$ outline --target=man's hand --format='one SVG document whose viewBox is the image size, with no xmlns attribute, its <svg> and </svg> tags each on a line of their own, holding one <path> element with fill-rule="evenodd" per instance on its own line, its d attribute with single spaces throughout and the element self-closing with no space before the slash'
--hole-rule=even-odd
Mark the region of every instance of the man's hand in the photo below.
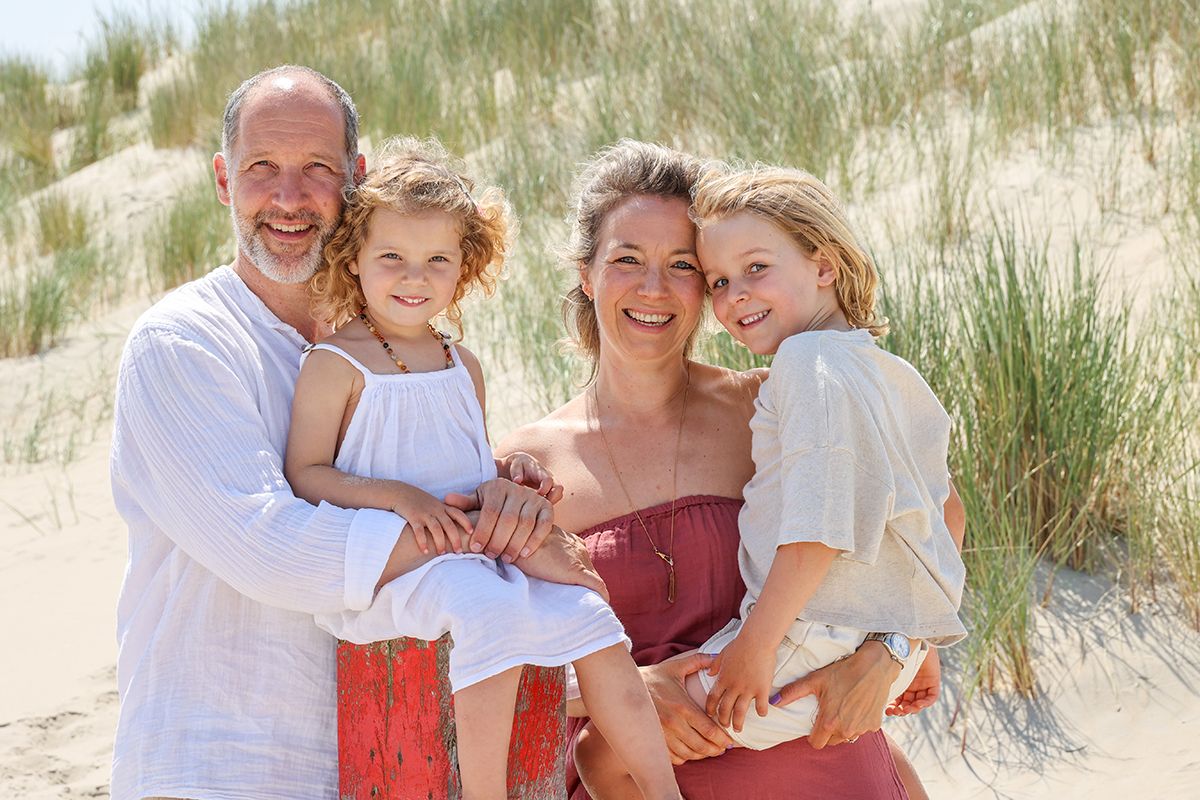
<svg viewBox="0 0 1200 800">
<path fill-rule="evenodd" d="M 693 651 L 669 658 L 658 664 L 639 668 L 660 720 L 673 765 L 678 765 L 691 760 L 698 760 L 723 754 L 734 742 L 691 698 L 684 687 L 685 677 L 707 667 L 712 663 L 713 657 Z"/>
<path fill-rule="evenodd" d="M 775 649 L 740 634 L 716 656 L 708 670 L 710 675 L 717 675 L 717 680 L 709 693 L 705 711 L 723 726 L 732 728 L 741 733 L 747 712 L 752 702 L 760 717 L 767 715 L 776 661 Z"/>
<path fill-rule="evenodd" d="M 480 514 L 472 532 L 470 546 L 471 552 L 485 552 L 489 558 L 502 557 L 506 564 L 527 557 L 536 551 L 550 534 L 553 522 L 553 508 L 550 501 L 530 489 L 502 478 L 496 478 L 480 485 L 472 495 L 450 494 L 445 497 L 445 504 L 463 511 L 479 510 Z"/>
<path fill-rule="evenodd" d="M 563 497 L 564 489 L 539 461 L 529 454 L 517 451 L 497 461 L 498 471 L 501 477 L 506 477 L 513 482 L 532 489 L 552 503 L 556 503 Z"/>
<path fill-rule="evenodd" d="M 405 519 L 411 527 L 415 541 L 423 555 L 430 552 L 430 539 L 438 555 L 451 551 L 461 553 L 459 530 L 471 532 L 472 527 L 463 511 L 448 505 L 415 486 L 403 485 L 396 495 L 391 510 Z"/>
<path fill-rule="evenodd" d="M 900 666 L 893 661 L 881 643 L 865 642 L 852 656 L 824 667 L 781 689 L 780 707 L 807 695 L 816 695 L 819 709 L 808 742 L 818 751 L 827 745 L 856 740 L 860 735 L 877 730 L 881 727 L 890 687 L 900 672 Z"/>
<path fill-rule="evenodd" d="M 907 689 L 888 706 L 885 713 L 890 716 L 902 716 L 918 712 L 933 705 L 939 696 L 941 680 L 940 659 L 937 647 L 930 647 L 925 658 Z"/>
</svg>

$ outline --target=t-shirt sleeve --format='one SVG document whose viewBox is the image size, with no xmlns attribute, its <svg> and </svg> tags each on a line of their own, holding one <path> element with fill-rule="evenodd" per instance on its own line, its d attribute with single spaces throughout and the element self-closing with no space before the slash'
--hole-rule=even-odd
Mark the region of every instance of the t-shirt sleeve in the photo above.
<svg viewBox="0 0 1200 800">
<path fill-rule="evenodd" d="M 772 367 L 773 388 L 770 399 L 778 416 L 780 447 L 781 524 L 778 545 L 816 541 L 842 552 L 842 557 L 869 564 L 875 562 L 895 497 L 885 445 L 869 409 L 853 383 L 845 380 L 845 375 L 815 352 L 804 350 L 776 360 Z"/>
</svg>

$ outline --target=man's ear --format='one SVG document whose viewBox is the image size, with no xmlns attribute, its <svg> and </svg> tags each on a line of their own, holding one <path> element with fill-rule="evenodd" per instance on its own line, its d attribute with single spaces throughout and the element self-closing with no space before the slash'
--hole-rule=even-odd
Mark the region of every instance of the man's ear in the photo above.
<svg viewBox="0 0 1200 800">
<path fill-rule="evenodd" d="M 353 178 L 353 182 L 355 186 L 361 183 L 365 176 L 366 164 L 365 157 L 363 154 L 359 153 L 355 159 L 354 163 Z"/>
<path fill-rule="evenodd" d="M 227 168 L 225 157 L 222 153 L 218 152 L 213 156 L 213 168 L 218 199 L 224 206 L 231 206 L 231 198 Z"/>
<path fill-rule="evenodd" d="M 823 251 L 817 250 L 811 258 L 817 266 L 817 283 L 818 287 L 825 287 L 832 286 L 835 282 L 837 275 L 837 270 L 833 259 L 826 255 Z"/>
</svg>

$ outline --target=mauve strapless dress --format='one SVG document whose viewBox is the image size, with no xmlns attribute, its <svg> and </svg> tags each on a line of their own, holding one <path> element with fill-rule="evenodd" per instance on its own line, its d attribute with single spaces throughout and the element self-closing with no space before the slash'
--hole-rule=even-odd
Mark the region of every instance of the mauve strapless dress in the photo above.
<svg viewBox="0 0 1200 800">
<path fill-rule="evenodd" d="M 695 648 L 736 615 L 745 591 L 737 564 L 738 535 L 737 520 L 742 501 L 714 496 L 689 496 L 675 501 L 674 557 L 677 575 L 677 598 L 674 604 L 667 602 L 667 569 L 655 554 L 633 512 L 581 531 L 596 568 L 608 585 L 614 609 L 632 641 L 632 655 L 639 665 L 649 665 Z M 784 798 L 811 798 L 815 800 L 908 800 L 882 732 L 862 736 L 858 742 L 813 750 L 804 738 L 763 751 L 734 749 L 719 757 L 689 762 L 675 770 L 685 800 L 780 800 Z M 639 511 L 657 546 L 665 552 L 670 548 L 671 503 Z M 589 800 L 569 759 L 567 775 L 570 800 Z M 569 720 L 572 739 L 586 720 Z"/>
</svg>

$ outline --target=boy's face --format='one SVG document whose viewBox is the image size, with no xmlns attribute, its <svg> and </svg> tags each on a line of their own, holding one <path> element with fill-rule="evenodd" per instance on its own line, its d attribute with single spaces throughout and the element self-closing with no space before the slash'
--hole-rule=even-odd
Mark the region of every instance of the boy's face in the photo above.
<svg viewBox="0 0 1200 800">
<path fill-rule="evenodd" d="M 462 269 L 462 234 L 459 219 L 445 211 L 431 210 L 414 213 L 401 213 L 389 208 L 377 208 L 371 213 L 366 239 L 350 271 L 359 277 L 370 315 L 386 335 L 425 337 L 427 324 L 433 317 L 448 307 L 453 298 Z"/>
<path fill-rule="evenodd" d="M 711 294 L 715 316 L 732 336 L 756 354 L 774 354 L 783 340 L 797 333 L 833 326 L 841 315 L 833 288 L 835 273 L 827 259 L 808 257 L 791 237 L 772 223 L 751 212 L 742 211 L 721 219 L 703 223 L 697 238 L 698 253 Z"/>
</svg>

